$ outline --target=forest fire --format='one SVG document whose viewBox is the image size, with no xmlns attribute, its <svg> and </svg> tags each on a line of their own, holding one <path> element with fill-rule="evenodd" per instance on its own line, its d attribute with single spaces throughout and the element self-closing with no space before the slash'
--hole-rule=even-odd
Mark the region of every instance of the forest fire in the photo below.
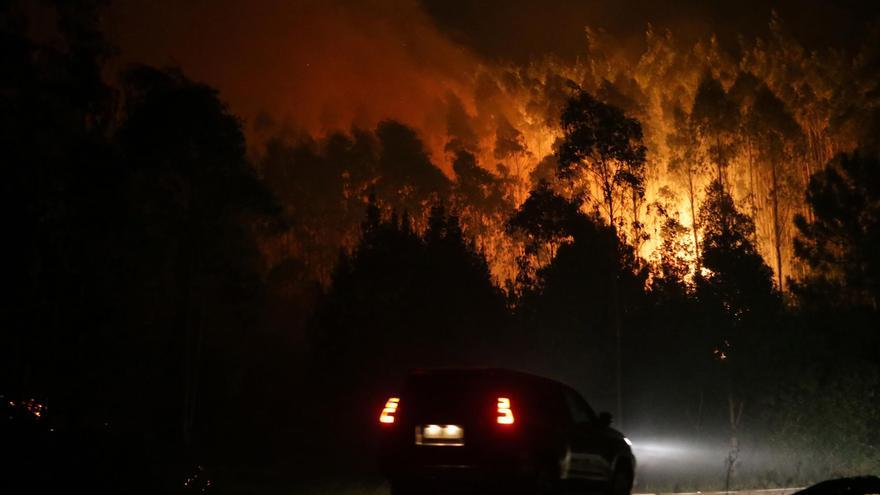
<svg viewBox="0 0 880 495">
<path fill-rule="evenodd" d="M 253 74 L 280 86 L 255 95 L 251 81 L 189 51 L 186 44 L 176 47 L 174 57 L 219 86 L 234 108 L 246 115 L 253 154 L 265 158 L 267 140 L 280 139 L 293 143 L 309 142 L 319 155 L 336 132 L 373 132 L 378 123 L 391 118 L 415 128 L 426 152 L 424 158 L 454 182 L 456 152 L 467 151 L 486 172 L 483 197 L 500 196 L 500 204 L 472 204 L 480 199 L 456 197 L 452 191 L 399 204 L 395 199 L 378 197 L 390 208 L 405 209 L 423 226 L 429 204 L 439 198 L 455 207 L 467 229 L 487 255 L 499 284 L 516 278 L 515 241 L 506 238 L 503 222 L 541 178 L 553 179 L 555 143 L 560 136 L 559 113 L 576 86 L 619 108 L 642 124 L 648 152 L 643 195 L 637 208 L 623 212 L 612 221 L 630 231 L 633 221 L 642 224 L 638 239 L 628 238 L 641 257 L 649 261 L 658 258 L 666 220 L 674 219 L 692 233 L 678 241 L 693 271 L 700 235 L 697 217 L 708 182 L 720 174 L 739 207 L 755 219 L 758 250 L 774 271 L 778 289 L 785 290 L 787 276 L 799 280 L 804 270 L 792 257 L 793 217 L 810 213 L 803 200 L 809 176 L 837 153 L 852 150 L 867 129 L 860 111 L 871 94 L 857 88 L 872 60 L 874 44 L 867 40 L 849 54 L 829 49 L 808 49 L 788 29 L 784 19 L 773 14 L 764 20 L 770 27 L 763 36 L 740 37 L 737 46 L 725 46 L 711 34 L 690 40 L 677 37 L 673 31 L 648 26 L 638 50 L 623 47 L 616 38 L 600 29 L 586 29 L 581 58 L 569 61 L 547 58 L 520 65 L 483 60 L 467 48 L 445 38 L 414 4 L 401 3 L 402 12 L 366 11 L 353 4 L 332 12 L 313 4 L 293 12 L 281 11 L 275 23 L 291 22 L 314 35 L 307 44 L 293 43 L 274 30 L 265 41 L 287 46 L 285 64 L 256 59 Z M 349 225 L 313 225 L 294 236 L 315 236 L 312 240 L 300 239 L 297 248 L 283 242 L 298 257 L 311 259 L 315 276 L 326 281 L 338 248 L 351 247 L 357 238 L 358 214 L 352 213 Z M 351 182 L 350 164 L 337 163 L 345 195 L 356 195 L 364 203 L 376 176 Z M 266 49 L 260 42 L 233 36 L 223 44 L 232 54 Z M 595 211 L 602 198 L 594 183 L 580 185 L 590 199 L 583 204 L 586 212 Z M 155 53 L 120 34 L 128 51 L 155 58 Z M 285 204 L 294 216 L 317 207 Z M 327 202 L 347 201 L 340 193 L 314 193 L 338 195 Z M 198 8 L 189 9 L 189 17 L 206 14 Z M 174 23 L 169 37 L 187 37 L 177 31 Z M 282 196 L 286 183 L 272 184 Z M 310 167 L 292 160 L 287 167 Z"/>
<path fill-rule="evenodd" d="M 485 440 L 467 418 L 491 427 L 485 441 L 513 441 L 499 453 L 539 488 L 563 480 L 562 466 L 574 458 L 618 495 L 803 486 L 833 476 L 856 476 L 880 470 L 880 362 L 880 257 L 880 7 L 856 2 L 779 0 L 772 10 L 760 0 L 659 2 L 402 0 L 112 1 L 15 0 L 0 3 L 0 143 L 5 171 L 0 209 L 10 242 L 0 243 L 9 295 L 0 300 L 0 401 L 8 411 L 0 426 L 18 456 L 7 468 L 26 484 L 42 479 L 54 489 L 117 493 L 143 480 L 143 492 L 330 493 L 347 480 L 384 494 L 373 468 L 384 437 L 400 443 L 400 461 L 438 446 L 455 453 Z M 569 450 L 581 427 L 614 436 L 615 459 Z M 414 401 L 405 382 L 415 369 L 442 379 Z M 529 439 L 556 438 L 533 453 Z M 413 479 L 390 479 L 393 493 Z M 544 423 L 561 436 L 531 429 Z"/>
</svg>

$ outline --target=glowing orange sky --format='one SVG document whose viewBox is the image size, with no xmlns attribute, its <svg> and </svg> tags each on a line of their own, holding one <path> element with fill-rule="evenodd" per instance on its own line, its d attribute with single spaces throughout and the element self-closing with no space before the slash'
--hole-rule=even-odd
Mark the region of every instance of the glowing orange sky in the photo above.
<svg viewBox="0 0 880 495">
<path fill-rule="evenodd" d="M 246 122 L 245 127 L 252 134 L 255 117 L 263 111 L 281 126 L 273 132 L 303 130 L 316 135 L 353 125 L 370 128 L 383 119 L 394 118 L 419 129 L 435 154 L 441 153 L 446 134 L 446 109 L 444 101 L 450 92 L 459 96 L 467 106 L 472 104 L 470 92 L 474 71 L 481 65 L 476 56 L 440 33 L 414 1 L 361 3 L 313 1 L 292 3 L 279 0 L 257 1 L 245 8 L 232 2 L 178 2 L 163 0 L 152 2 L 116 2 L 106 18 L 111 38 L 120 46 L 124 61 L 140 61 L 157 65 L 180 65 L 189 76 L 221 89 L 221 95 Z M 166 15 L 172 8 L 176 15 Z"/>
</svg>

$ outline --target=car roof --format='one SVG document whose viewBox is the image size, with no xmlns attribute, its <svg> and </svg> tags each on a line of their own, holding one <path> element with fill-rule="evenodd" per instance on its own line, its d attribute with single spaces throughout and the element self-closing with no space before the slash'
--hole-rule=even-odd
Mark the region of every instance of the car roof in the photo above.
<svg viewBox="0 0 880 495">
<path fill-rule="evenodd" d="M 520 371 L 503 368 L 436 368 L 432 369 L 417 369 L 410 372 L 410 378 L 429 377 L 445 377 L 466 379 L 471 378 L 495 378 L 517 382 L 538 385 L 560 387 L 570 389 L 567 385 L 555 380 L 540 376 Z"/>
</svg>

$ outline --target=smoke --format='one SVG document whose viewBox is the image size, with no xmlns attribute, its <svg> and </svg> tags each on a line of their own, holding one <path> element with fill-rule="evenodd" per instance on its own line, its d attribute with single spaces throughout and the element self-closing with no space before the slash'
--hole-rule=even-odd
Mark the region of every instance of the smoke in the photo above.
<svg viewBox="0 0 880 495">
<path fill-rule="evenodd" d="M 417 129 L 439 161 L 445 163 L 442 156 L 451 109 L 462 113 L 471 104 L 474 75 L 481 63 L 468 49 L 453 42 L 439 32 L 415 1 L 403 0 L 384 2 L 312 1 L 288 2 L 284 0 L 188 2 L 165 0 L 147 2 L 130 0 L 113 3 L 105 22 L 111 39 L 121 47 L 124 61 L 138 60 L 157 65 L 179 65 L 193 78 L 216 86 L 235 112 L 244 118 L 249 136 L 307 133 L 316 136 L 353 127 L 372 129 L 381 120 L 392 118 Z"/>
</svg>

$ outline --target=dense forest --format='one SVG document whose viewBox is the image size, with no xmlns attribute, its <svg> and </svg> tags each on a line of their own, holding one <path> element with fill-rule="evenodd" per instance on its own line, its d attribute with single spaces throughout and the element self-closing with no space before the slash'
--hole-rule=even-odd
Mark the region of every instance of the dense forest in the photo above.
<svg viewBox="0 0 880 495">
<path fill-rule="evenodd" d="M 635 434 L 711 439 L 726 446 L 706 479 L 643 474 L 643 489 L 793 485 L 833 476 L 880 471 L 880 338 L 877 322 L 880 291 L 880 48 L 875 35 L 857 52 L 806 52 L 773 17 L 770 40 L 745 41 L 735 55 L 708 39 L 684 49 L 669 33 L 647 32 L 647 49 L 634 61 L 618 57 L 599 31 L 589 31 L 588 56 L 572 65 L 546 59 L 526 67 L 486 67 L 476 76 L 477 108 L 448 95 L 445 141 L 439 151 L 418 130 L 394 120 L 316 137 L 244 122 L 230 110 L 217 90 L 175 69 L 138 65 L 116 71 L 114 51 L 97 26 L 98 4 L 54 1 L 57 36 L 51 44 L 32 38 L 26 13 L 13 2 L 0 5 L 0 137 L 5 175 L 0 211 L 8 233 L 2 245 L 6 290 L 2 300 L 0 393 L 9 411 L 4 434 L 22 427 L 55 446 L 64 435 L 96 446 L 79 462 L 118 465 L 106 445 L 122 445 L 161 484 L 209 474 L 217 485 L 327 473 L 318 468 L 370 473 L 375 413 L 408 368 L 438 366 L 505 366 L 565 380 Z M 36 442 L 21 457 L 53 455 Z M 117 467 L 118 477 L 146 476 Z"/>
</svg>

